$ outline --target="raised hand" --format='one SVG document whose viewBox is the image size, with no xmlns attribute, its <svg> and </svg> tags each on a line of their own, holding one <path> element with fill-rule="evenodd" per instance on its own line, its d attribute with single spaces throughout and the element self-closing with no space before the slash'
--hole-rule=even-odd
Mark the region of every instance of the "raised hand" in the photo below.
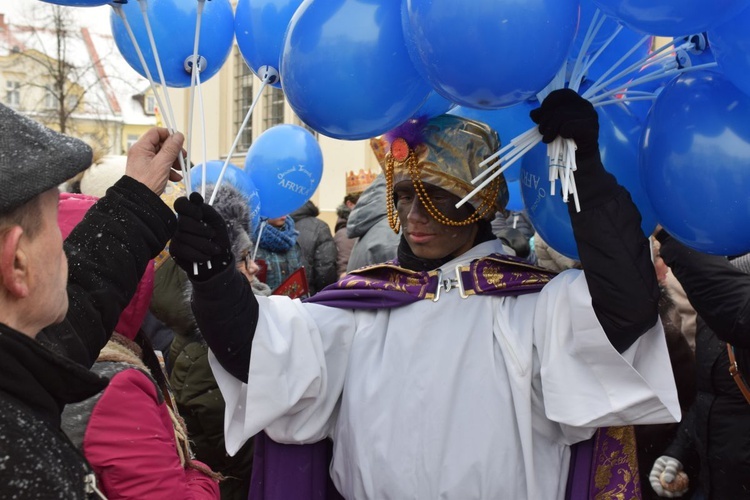
<svg viewBox="0 0 750 500">
<path fill-rule="evenodd" d="M 130 149 L 128 153 L 125 174 L 137 180 L 147 186 L 150 190 L 159 195 L 163 192 L 168 180 L 178 181 L 183 178 L 178 171 L 180 169 L 178 157 L 182 152 L 184 137 L 179 131 L 171 136 L 167 129 L 154 127 L 145 132 Z"/>
</svg>

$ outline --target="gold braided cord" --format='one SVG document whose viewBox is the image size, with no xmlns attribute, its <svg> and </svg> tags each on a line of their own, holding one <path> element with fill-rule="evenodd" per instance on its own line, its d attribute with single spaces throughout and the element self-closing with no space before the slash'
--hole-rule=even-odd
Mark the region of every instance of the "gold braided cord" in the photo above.
<svg viewBox="0 0 750 500">
<path fill-rule="evenodd" d="M 456 221 L 446 216 L 435 206 L 425 188 L 421 178 L 421 169 L 415 151 L 410 151 L 405 163 L 418 198 L 425 209 L 437 222 L 449 226 L 464 226 L 472 224 L 481 219 L 495 209 L 495 200 L 498 195 L 501 185 L 500 176 L 492 181 L 474 212 L 462 221 Z M 400 222 L 396 211 L 393 197 L 395 161 L 390 152 L 386 156 L 386 167 L 385 172 L 387 193 L 386 197 L 389 225 L 397 234 L 400 229 Z"/>
<path fill-rule="evenodd" d="M 391 153 L 386 153 L 386 166 L 384 174 L 386 181 L 386 195 L 387 213 L 389 225 L 394 232 L 398 234 L 400 230 L 400 222 L 395 208 L 394 197 L 394 174 L 395 162 Z"/>
</svg>

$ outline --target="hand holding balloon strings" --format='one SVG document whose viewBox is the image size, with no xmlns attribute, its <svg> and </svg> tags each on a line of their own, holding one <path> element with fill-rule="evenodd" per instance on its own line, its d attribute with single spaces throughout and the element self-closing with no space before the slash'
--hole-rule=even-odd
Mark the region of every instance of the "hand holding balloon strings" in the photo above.
<svg viewBox="0 0 750 500">
<path fill-rule="evenodd" d="M 688 39 L 678 46 L 678 38 L 653 51 L 647 49 L 643 56 L 632 57 L 638 49 L 645 47 L 651 36 L 637 36 L 638 40 L 587 89 L 581 94 L 596 107 L 633 101 L 653 101 L 657 96 L 652 92 L 632 90 L 633 87 L 667 79 L 684 72 L 715 66 L 715 62 L 691 67 L 678 68 L 672 51 L 689 50 L 694 47 L 693 39 Z M 480 164 L 485 170 L 471 181 L 473 185 L 484 179 L 482 183 L 458 203 L 457 207 L 463 205 L 490 182 L 520 159 L 543 139 L 535 127 L 515 137 L 507 144 Z M 573 66 L 568 87 L 578 92 L 584 75 L 589 73 L 595 61 L 602 55 L 618 36 L 623 37 L 623 27 L 611 22 L 611 33 L 590 55 L 584 53 L 594 45 L 594 40 L 605 25 L 605 21 L 612 21 L 597 10 L 593 13 L 587 33 L 580 44 L 579 52 Z M 560 177 L 563 181 L 563 195 L 566 202 L 568 193 L 573 193 L 578 210 L 580 206 L 574 176 L 570 175 L 575 168 L 568 158 L 575 158 L 574 150 L 570 151 L 571 142 L 561 141 L 554 145 L 549 150 L 550 166 L 551 193 L 555 192 L 554 181 Z M 538 97 L 542 98 L 548 90 L 561 89 L 566 86 L 567 61 L 556 76 Z M 634 78 L 630 75 L 644 67 L 650 68 L 648 73 Z M 554 168 L 561 164 L 562 160 L 568 161 L 569 166 L 562 169 Z M 629 65 L 610 77 L 625 61 Z M 614 88 L 607 89 L 612 84 Z"/>
<path fill-rule="evenodd" d="M 232 261 L 231 246 L 225 222 L 214 208 L 206 204 L 198 192 L 192 192 L 189 198 L 185 197 L 177 198 L 174 207 L 179 217 L 176 231 L 171 241 L 169 251 L 174 261 L 185 270 L 193 268 L 193 279 L 200 281 L 205 281 L 217 275 L 229 266 Z M 200 263 L 197 272 L 195 272 L 196 263 Z"/>
<path fill-rule="evenodd" d="M 161 95 L 157 88 L 142 51 L 121 4 L 113 2 L 111 5 L 114 12 L 122 22 L 132 43 L 142 68 L 149 82 L 151 90 L 159 108 L 168 111 L 162 117 L 170 134 L 174 134 L 176 130 L 173 123 L 175 123 L 169 93 L 165 91 L 164 96 L 167 106 L 164 106 Z M 146 12 L 146 0 L 138 0 L 140 3 L 150 40 L 152 44 L 152 49 L 160 77 L 162 88 L 166 84 L 157 51 Z M 181 171 L 187 192 L 189 192 L 190 186 L 189 172 L 185 164 L 185 159 L 181 154 L 178 158 Z M 187 143 L 188 152 L 190 138 L 188 133 Z"/>
</svg>

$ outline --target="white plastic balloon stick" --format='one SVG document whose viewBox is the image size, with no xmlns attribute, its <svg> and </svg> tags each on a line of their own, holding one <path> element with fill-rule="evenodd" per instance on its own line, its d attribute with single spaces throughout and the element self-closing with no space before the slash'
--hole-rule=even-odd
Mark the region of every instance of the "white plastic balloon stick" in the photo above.
<svg viewBox="0 0 750 500">
<path fill-rule="evenodd" d="M 241 137 L 242 134 L 251 116 L 256 105 L 259 100 L 266 85 L 275 81 L 278 79 L 278 73 L 274 71 L 266 73 L 260 88 L 253 101 L 240 127 L 217 179 L 212 195 L 209 202 L 209 206 L 213 204 L 220 185 L 223 179 L 224 174 L 228 166 Z"/>
</svg>

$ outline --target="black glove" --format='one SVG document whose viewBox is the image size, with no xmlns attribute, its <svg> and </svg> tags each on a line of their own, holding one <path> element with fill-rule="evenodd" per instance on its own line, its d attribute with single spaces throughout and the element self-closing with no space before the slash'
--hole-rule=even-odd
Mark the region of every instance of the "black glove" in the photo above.
<svg viewBox="0 0 750 500">
<path fill-rule="evenodd" d="M 543 136 L 543 143 L 550 143 L 558 136 L 575 140 L 577 146 L 576 157 L 587 158 L 594 155 L 599 156 L 599 147 L 598 142 L 599 130 L 598 115 L 592 104 L 571 89 L 565 88 L 554 91 L 548 95 L 539 108 L 530 111 L 530 118 L 539 125 L 539 131 Z"/>
<path fill-rule="evenodd" d="M 171 241 L 169 251 L 174 260 L 187 274 L 192 280 L 201 281 L 207 280 L 221 272 L 233 263 L 233 257 L 231 253 L 231 246 L 225 222 L 213 207 L 204 203 L 203 199 L 199 193 L 192 192 L 189 199 L 185 197 L 178 198 L 174 203 L 174 207 L 178 215 L 177 229 Z M 198 274 L 194 274 L 194 263 L 197 264 Z"/>
<path fill-rule="evenodd" d="M 539 125 L 539 131 L 543 136 L 543 143 L 550 143 L 558 136 L 574 140 L 577 146 L 576 155 L 577 170 L 575 177 L 580 201 L 582 205 L 597 205 L 615 196 L 619 187 L 614 177 L 606 171 L 602 165 L 598 142 L 599 132 L 598 114 L 592 104 L 571 89 L 565 88 L 552 91 L 538 108 L 530 112 L 531 119 Z M 568 208 L 572 210 L 572 203 Z"/>
</svg>

